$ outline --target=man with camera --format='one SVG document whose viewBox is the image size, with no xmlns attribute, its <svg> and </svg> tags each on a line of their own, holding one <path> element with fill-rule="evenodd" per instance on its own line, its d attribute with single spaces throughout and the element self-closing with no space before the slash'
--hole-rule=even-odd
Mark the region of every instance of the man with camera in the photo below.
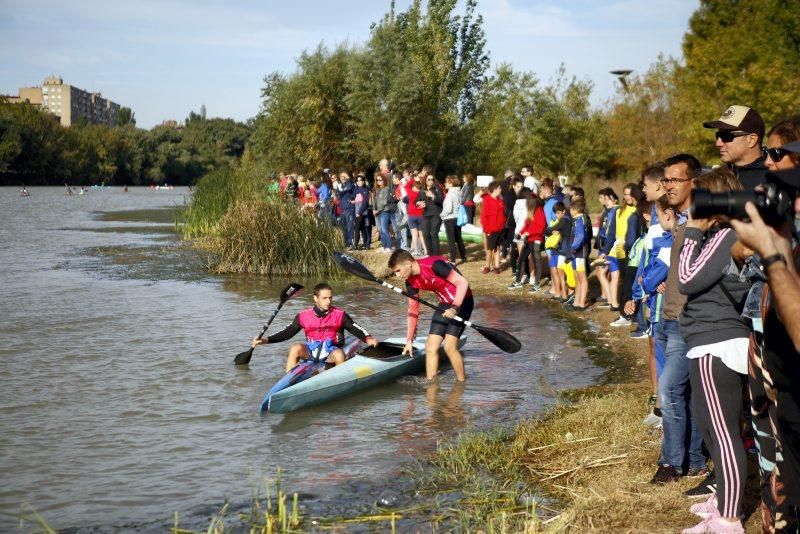
<svg viewBox="0 0 800 534">
<path fill-rule="evenodd" d="M 720 158 L 739 179 L 746 191 L 751 191 L 758 185 L 764 182 L 764 177 L 767 170 L 762 145 L 765 129 L 764 121 L 756 111 L 748 107 L 739 105 L 732 105 L 725 110 L 718 120 L 703 123 L 703 127 L 716 129 L 716 140 L 715 145 L 719 151 Z"/>
</svg>

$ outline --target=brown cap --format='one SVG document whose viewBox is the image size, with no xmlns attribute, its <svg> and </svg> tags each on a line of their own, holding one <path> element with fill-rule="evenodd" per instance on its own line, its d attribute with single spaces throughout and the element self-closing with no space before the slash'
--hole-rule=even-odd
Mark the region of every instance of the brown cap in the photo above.
<svg viewBox="0 0 800 534">
<path fill-rule="evenodd" d="M 717 121 L 703 122 L 704 128 L 713 128 L 721 130 L 739 130 L 757 134 L 759 138 L 763 138 L 765 130 L 764 122 L 761 116 L 753 109 L 745 106 L 736 105 L 732 105 L 725 110 Z"/>
</svg>

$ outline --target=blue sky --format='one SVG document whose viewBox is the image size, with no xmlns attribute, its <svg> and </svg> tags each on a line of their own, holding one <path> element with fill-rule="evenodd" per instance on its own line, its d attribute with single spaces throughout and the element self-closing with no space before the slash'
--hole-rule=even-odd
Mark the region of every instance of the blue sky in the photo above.
<svg viewBox="0 0 800 534">
<path fill-rule="evenodd" d="M 244 120 L 258 113 L 263 76 L 273 71 L 292 72 L 299 54 L 320 44 L 363 43 L 369 37 L 369 26 L 388 10 L 390 0 L 229 0 L 225 1 L 187 0 L 75 0 L 71 2 L 40 0 L 27 6 L 10 0 L 0 0 L 0 94 L 16 94 L 20 86 L 40 85 L 48 74 L 60 75 L 65 82 L 90 91 L 100 91 L 107 98 L 133 109 L 139 126 L 148 128 L 166 119 L 182 119 L 205 103 L 209 117 L 228 117 Z M 563 61 L 569 74 L 595 82 L 594 105 L 601 106 L 615 93 L 615 79 L 608 71 L 624 67 L 641 73 L 662 53 L 680 57 L 681 40 L 699 0 L 565 0 L 559 1 L 479 0 L 477 9 L 484 16 L 488 50 L 494 67 L 501 62 L 511 63 L 515 69 L 531 71 L 547 83 Z M 405 9 L 411 0 L 396 0 L 397 10 Z"/>
</svg>

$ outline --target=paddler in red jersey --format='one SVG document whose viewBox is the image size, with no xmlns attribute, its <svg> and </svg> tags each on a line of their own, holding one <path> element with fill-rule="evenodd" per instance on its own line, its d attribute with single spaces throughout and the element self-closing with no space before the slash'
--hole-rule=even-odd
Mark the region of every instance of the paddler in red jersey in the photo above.
<svg viewBox="0 0 800 534">
<path fill-rule="evenodd" d="M 344 330 L 348 331 L 369 345 L 377 347 L 378 341 L 359 325 L 343 310 L 332 305 L 333 299 L 332 287 L 326 283 L 319 283 L 314 287 L 313 294 L 314 306 L 298 313 L 292 322 L 282 330 L 267 337 L 253 339 L 252 346 L 289 340 L 303 329 L 306 336 L 306 343 L 297 343 L 292 345 L 287 358 L 286 367 L 287 374 L 301 360 L 312 359 L 339 364 L 344 363 L 346 357 L 342 348 L 345 339 Z"/>
<path fill-rule="evenodd" d="M 428 379 L 433 379 L 437 375 L 439 362 L 438 349 L 442 344 L 452 366 L 457 380 L 463 382 L 466 378 L 462 356 L 458 349 L 458 341 L 465 327 L 464 323 L 451 319 L 457 315 L 466 321 L 470 318 L 474 304 L 468 281 L 461 275 L 454 265 L 441 256 L 432 256 L 416 259 L 407 251 L 400 249 L 393 251 L 388 263 L 389 269 L 406 283 L 406 292 L 415 296 L 420 290 L 431 290 L 438 298 L 440 305 L 438 310 L 434 313 L 425 347 L 426 355 L 426 374 Z M 403 353 L 412 354 L 412 342 L 415 336 L 419 314 L 420 302 L 409 298 L 408 302 L 407 331 L 407 341 Z"/>
</svg>

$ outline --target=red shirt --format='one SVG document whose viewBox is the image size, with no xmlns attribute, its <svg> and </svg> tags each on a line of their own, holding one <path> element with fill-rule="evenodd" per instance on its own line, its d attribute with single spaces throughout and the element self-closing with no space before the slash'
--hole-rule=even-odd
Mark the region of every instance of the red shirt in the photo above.
<svg viewBox="0 0 800 534">
<path fill-rule="evenodd" d="M 489 234 L 496 233 L 502 231 L 505 227 L 507 219 L 505 212 L 505 204 L 501 198 L 495 198 L 487 193 L 482 196 L 482 208 L 480 218 L 481 225 L 484 233 Z"/>
<path fill-rule="evenodd" d="M 412 216 L 419 217 L 423 216 L 424 208 L 418 207 L 416 205 L 417 200 L 425 200 L 425 194 L 423 190 L 415 191 L 411 187 L 412 182 L 408 181 L 404 186 L 409 201 L 408 206 L 407 215 Z"/>
<path fill-rule="evenodd" d="M 527 233 L 527 242 L 532 243 L 537 241 L 540 242 L 544 242 L 544 233 L 546 226 L 546 220 L 543 208 L 541 207 L 537 207 L 534 213 L 534 219 L 526 218 L 524 225 L 520 233 L 522 234 Z"/>
</svg>

